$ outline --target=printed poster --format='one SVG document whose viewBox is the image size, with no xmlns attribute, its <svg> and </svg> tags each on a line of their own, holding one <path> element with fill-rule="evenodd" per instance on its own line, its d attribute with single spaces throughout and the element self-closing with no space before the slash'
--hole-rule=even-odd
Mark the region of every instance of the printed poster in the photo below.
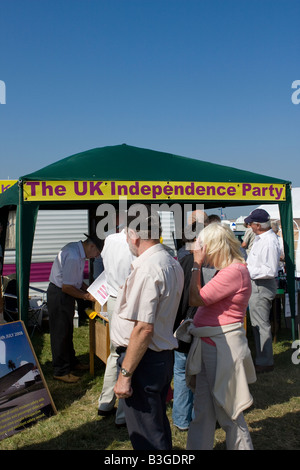
<svg viewBox="0 0 300 470">
<path fill-rule="evenodd" d="M 51 397 L 25 327 L 22 321 L 0 324 L 0 441 L 27 428 L 38 421 L 49 417 L 57 413 L 56 409 Z"/>
</svg>

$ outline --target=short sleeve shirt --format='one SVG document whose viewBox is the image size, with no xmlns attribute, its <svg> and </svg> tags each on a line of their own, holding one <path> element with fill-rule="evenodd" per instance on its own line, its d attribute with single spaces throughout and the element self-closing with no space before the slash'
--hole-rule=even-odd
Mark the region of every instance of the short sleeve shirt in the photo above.
<svg viewBox="0 0 300 470">
<path fill-rule="evenodd" d="M 86 259 L 84 250 L 83 245 L 81 241 L 77 242 L 72 242 L 63 247 L 59 253 L 54 261 L 51 271 L 50 276 L 50 282 L 61 288 L 63 284 L 66 285 L 71 285 L 79 289 L 82 286 L 84 274 L 85 261 Z"/>
<path fill-rule="evenodd" d="M 131 264 L 135 257 L 130 251 L 126 238 L 125 230 L 122 230 L 120 233 L 112 234 L 107 237 L 104 244 L 104 247 L 101 254 L 107 282 L 109 295 L 116 297 L 119 289 L 124 283 L 130 272 L 131 268 Z"/>
<path fill-rule="evenodd" d="M 218 326 L 238 322 L 242 322 L 245 315 L 248 303 L 251 293 L 251 280 L 246 265 L 241 263 L 234 263 L 222 269 L 199 291 L 205 305 L 199 307 L 194 318 L 194 323 L 196 327 L 209 326 Z"/>
<path fill-rule="evenodd" d="M 127 346 L 136 321 L 140 321 L 154 325 L 154 331 L 149 348 L 156 351 L 176 348 L 178 344 L 173 334 L 173 327 L 183 287 L 183 271 L 179 263 L 169 255 L 162 245 L 156 244 L 147 250 L 132 262 L 132 270 L 124 285 L 119 291 L 110 329 L 112 342 L 117 346 Z"/>
</svg>

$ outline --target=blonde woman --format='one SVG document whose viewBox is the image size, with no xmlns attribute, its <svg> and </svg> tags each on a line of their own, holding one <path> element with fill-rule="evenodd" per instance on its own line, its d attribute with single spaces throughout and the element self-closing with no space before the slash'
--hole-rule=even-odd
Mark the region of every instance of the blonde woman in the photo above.
<svg viewBox="0 0 300 470">
<path fill-rule="evenodd" d="M 252 397 L 247 384 L 256 380 L 256 376 L 243 325 L 243 321 L 251 292 L 251 283 L 247 267 L 240 251 L 240 243 L 229 228 L 218 223 L 212 223 L 203 229 L 196 242 L 190 289 L 190 305 L 198 308 L 193 320 L 188 324 L 183 325 L 181 338 L 186 340 L 186 334 L 192 338 L 192 343 L 186 366 L 187 382 L 194 392 L 194 405 L 195 417 L 189 426 L 187 448 L 192 450 L 213 449 L 216 420 L 226 432 L 226 441 L 227 449 L 253 449 L 251 438 L 242 411 L 252 404 Z M 203 264 L 214 266 L 217 270 L 216 276 L 203 287 L 201 285 L 201 268 Z"/>
</svg>

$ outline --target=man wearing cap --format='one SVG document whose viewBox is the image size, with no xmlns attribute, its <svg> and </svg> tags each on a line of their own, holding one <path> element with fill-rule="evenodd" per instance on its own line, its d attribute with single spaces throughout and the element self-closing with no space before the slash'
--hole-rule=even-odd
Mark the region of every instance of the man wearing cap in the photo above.
<svg viewBox="0 0 300 470">
<path fill-rule="evenodd" d="M 76 360 L 73 344 L 73 321 L 75 306 L 75 299 L 79 299 L 95 301 L 94 297 L 87 291 L 87 285 L 83 282 L 84 274 L 85 261 L 99 256 L 102 247 L 102 243 L 96 235 L 89 235 L 83 234 L 87 237 L 85 241 L 73 242 L 69 243 L 60 250 L 52 266 L 47 293 L 47 302 L 49 317 L 49 323 L 52 355 L 52 359 L 54 370 L 54 378 L 67 383 L 74 383 L 78 381 L 79 377 L 73 375 L 71 371 L 85 368 Z"/>
<path fill-rule="evenodd" d="M 249 302 L 250 318 L 253 331 L 256 353 L 255 367 L 257 372 L 267 372 L 273 370 L 274 364 L 273 360 L 272 337 L 270 321 L 270 310 L 277 291 L 277 286 L 276 279 L 278 271 L 278 265 L 280 257 L 280 246 L 277 237 L 271 227 L 270 215 L 264 209 L 256 209 L 245 219 L 245 223 L 250 225 L 256 236 L 252 247 L 247 259 L 247 263 L 252 285 L 252 293 Z"/>
</svg>

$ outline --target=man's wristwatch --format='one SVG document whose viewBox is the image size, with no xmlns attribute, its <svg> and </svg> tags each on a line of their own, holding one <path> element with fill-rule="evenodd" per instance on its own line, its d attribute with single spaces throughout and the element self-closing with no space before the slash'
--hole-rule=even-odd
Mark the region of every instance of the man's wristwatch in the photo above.
<svg viewBox="0 0 300 470">
<path fill-rule="evenodd" d="M 125 377 L 131 377 L 132 375 L 132 373 L 131 373 L 124 368 L 121 368 L 121 374 Z"/>
<path fill-rule="evenodd" d="M 191 270 L 191 272 L 196 271 L 200 271 L 200 268 L 196 267 L 192 267 Z"/>
</svg>

